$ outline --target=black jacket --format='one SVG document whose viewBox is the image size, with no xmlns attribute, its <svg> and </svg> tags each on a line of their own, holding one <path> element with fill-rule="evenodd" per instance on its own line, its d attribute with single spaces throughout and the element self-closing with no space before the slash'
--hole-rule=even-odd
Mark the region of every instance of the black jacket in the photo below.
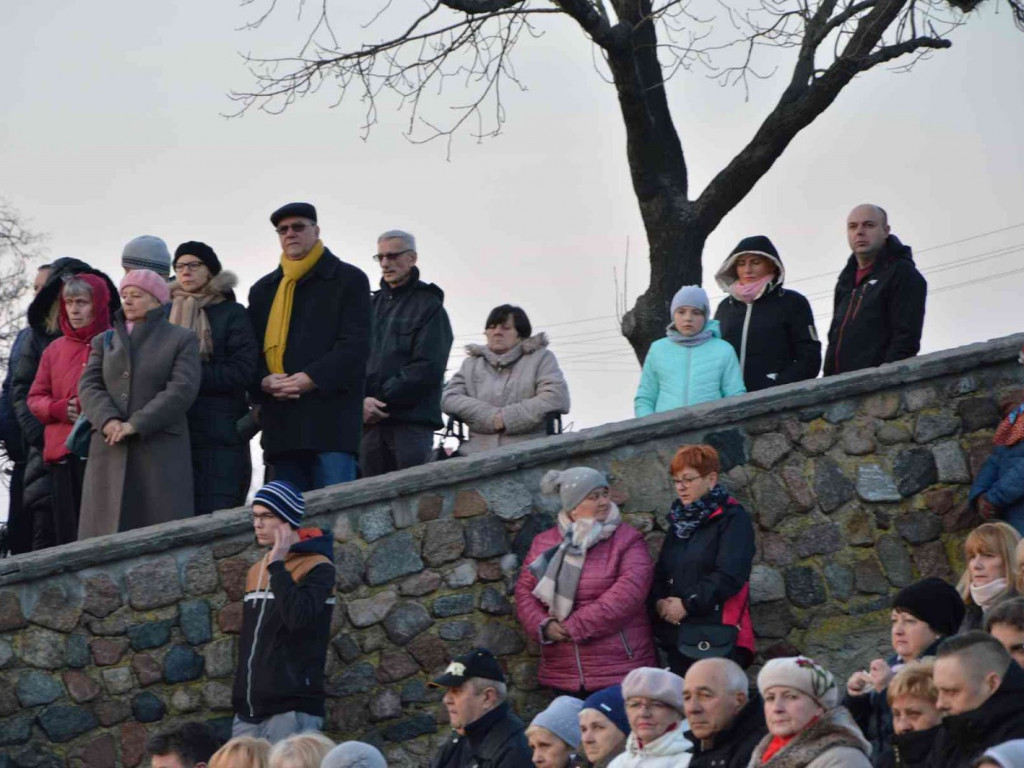
<svg viewBox="0 0 1024 768">
<path fill-rule="evenodd" d="M 852 696 L 848 693 L 844 694 L 842 703 L 849 711 L 866 739 L 870 742 L 872 747 L 871 760 L 873 765 L 877 767 L 882 765 L 894 734 L 892 711 L 888 703 L 887 690 L 879 691 L 872 690 L 859 696 Z M 921 653 L 921 658 L 934 656 L 941 641 L 941 637 Z M 896 655 L 892 655 L 887 661 L 890 667 L 904 662 Z"/>
<path fill-rule="evenodd" d="M 778 277 L 766 289 L 762 296 L 749 305 L 728 295 L 718 306 L 715 315 L 721 326 L 722 338 L 732 344 L 740 361 L 747 392 L 817 377 L 821 365 L 821 349 L 810 304 L 802 294 L 784 287 L 785 273 L 781 258 L 767 237 L 744 239 L 723 263 L 715 276 L 719 286 L 727 292 L 736 279 L 735 262 L 741 254 L 754 252 L 775 261 Z M 766 244 L 755 251 L 751 246 L 757 240 Z"/>
<path fill-rule="evenodd" d="M 749 514 L 736 502 L 724 504 L 722 512 L 712 516 L 687 539 L 681 539 L 670 530 L 666 535 L 655 566 L 654 580 L 650 595 L 651 608 L 657 600 L 669 597 L 680 597 L 687 611 L 687 623 L 721 623 L 726 602 L 737 599 L 749 580 L 755 549 L 754 528 Z M 674 643 L 676 628 L 652 613 L 655 635 L 662 646 Z M 742 606 L 737 613 L 744 613 Z"/>
<path fill-rule="evenodd" d="M 366 361 L 368 356 L 370 327 L 369 284 L 364 272 L 340 260 L 326 249 L 318 264 L 296 284 L 283 366 L 288 374 L 304 372 L 318 385 L 316 389 L 296 400 L 276 400 L 263 394 L 256 382 L 253 394 L 261 404 L 262 446 L 268 456 L 295 451 L 358 453 L 361 435 Z M 283 274 L 279 267 L 255 283 L 249 294 L 249 313 L 258 347 L 262 350 L 270 310 Z M 261 353 L 257 375 L 260 380 L 269 374 L 264 357 Z"/>
<path fill-rule="evenodd" d="M 207 306 L 205 310 L 211 330 L 213 350 L 209 360 L 203 360 L 200 390 L 196 400 L 188 412 L 188 419 L 194 475 L 195 513 L 202 514 L 243 504 L 248 490 L 251 468 L 248 442 L 238 433 L 237 422 L 248 413 L 247 393 L 255 378 L 259 351 L 247 312 L 235 299 L 228 285 L 233 284 L 234 276 L 223 272 L 212 279 L 225 285 L 225 301 Z"/>
<path fill-rule="evenodd" d="M 859 286 L 855 285 L 857 260 L 852 254 L 839 276 L 835 291 L 833 317 L 828 336 L 828 346 L 824 366 L 824 375 L 834 375 L 913 357 L 918 354 L 925 312 L 927 283 L 914 264 L 911 248 L 902 244 L 895 235 L 889 235 L 872 271 Z"/>
<path fill-rule="evenodd" d="M 938 732 L 928 764 L 932 768 L 966 768 L 987 749 L 1010 740 L 1024 738 L 1024 672 L 1016 662 L 1011 662 L 999 689 L 978 709 L 956 715 L 947 715 L 943 720 Z"/>
<path fill-rule="evenodd" d="M 430 763 L 430 768 L 526 768 L 532 764 L 532 754 L 525 733 L 525 725 L 509 708 L 507 703 L 503 703 L 466 727 L 464 737 L 453 732 L 449 741 L 444 744 Z"/>
<path fill-rule="evenodd" d="M 893 735 L 890 741 L 890 745 L 882 752 L 876 765 L 880 768 L 932 768 L 930 763 L 931 751 L 942 725 L 923 731 L 917 731 Z"/>
<path fill-rule="evenodd" d="M 43 353 L 48 345 L 61 335 L 61 331 L 47 329 L 47 320 L 54 303 L 59 301 L 64 279 L 77 274 L 91 274 L 101 277 L 107 282 L 110 296 L 109 307 L 112 317 L 120 307 L 119 291 L 107 275 L 80 260 L 66 257 L 54 260 L 45 284 L 31 302 L 27 315 L 30 331 L 19 347 L 18 357 L 11 380 L 11 395 L 13 408 L 23 435 L 27 453 L 24 486 L 22 514 L 31 520 L 38 515 L 51 515 L 51 495 L 50 474 L 43 461 L 43 426 L 30 411 L 27 404 L 28 393 L 34 380 Z M 52 541 L 34 540 L 34 548 L 52 545 Z"/>
<path fill-rule="evenodd" d="M 690 732 L 685 735 L 695 745 L 691 751 L 693 756 L 689 764 L 690 768 L 747 768 L 754 749 L 767 732 L 763 702 L 756 692 L 740 712 L 729 728 L 716 735 L 713 746 L 707 750 L 703 750 L 699 739 Z"/>
<path fill-rule="evenodd" d="M 279 713 L 297 711 L 323 717 L 324 713 L 324 671 L 334 600 L 335 569 L 333 563 L 333 541 L 329 532 L 321 529 L 300 529 L 300 542 L 292 546 L 285 560 L 266 564 L 269 554 L 252 566 L 248 572 L 233 694 L 234 711 L 243 721 L 256 722 Z"/>
<path fill-rule="evenodd" d="M 418 268 L 413 267 L 409 282 L 393 290 L 383 280 L 371 299 L 372 323 L 372 340 L 367 367 L 366 396 L 374 397 L 386 403 L 389 416 L 385 423 L 411 423 L 427 425 L 437 429 L 443 426 L 440 407 L 441 389 L 453 338 L 450 322 L 443 305 L 444 293 L 438 286 L 420 281 Z"/>
</svg>

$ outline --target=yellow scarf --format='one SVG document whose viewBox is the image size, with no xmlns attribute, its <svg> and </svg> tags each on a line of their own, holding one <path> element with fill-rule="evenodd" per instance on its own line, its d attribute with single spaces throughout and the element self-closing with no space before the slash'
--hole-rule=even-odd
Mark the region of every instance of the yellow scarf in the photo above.
<svg viewBox="0 0 1024 768">
<path fill-rule="evenodd" d="M 302 260 L 292 260 L 282 253 L 281 264 L 283 274 L 272 304 L 265 333 L 263 348 L 268 369 L 272 373 L 285 373 L 283 362 L 291 317 L 296 283 L 310 271 L 318 262 L 325 250 L 322 241 L 318 240 L 309 253 Z"/>
</svg>

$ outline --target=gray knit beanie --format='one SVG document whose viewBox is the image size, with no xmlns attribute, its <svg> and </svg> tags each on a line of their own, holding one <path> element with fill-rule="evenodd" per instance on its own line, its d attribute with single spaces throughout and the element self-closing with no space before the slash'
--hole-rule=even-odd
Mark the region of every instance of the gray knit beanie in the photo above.
<svg viewBox="0 0 1024 768">
<path fill-rule="evenodd" d="M 578 750 L 581 742 L 581 736 L 579 722 L 579 713 L 583 706 L 582 700 L 567 695 L 563 695 L 555 698 L 547 708 L 536 716 L 530 723 L 530 727 L 538 726 L 547 730 L 567 744 L 574 750 Z"/>
<path fill-rule="evenodd" d="M 707 294 L 702 287 L 695 285 L 688 285 L 680 288 L 672 298 L 670 312 L 670 316 L 674 316 L 675 311 L 680 307 L 685 306 L 696 307 L 702 309 L 707 316 L 709 313 L 709 300 Z"/>
<path fill-rule="evenodd" d="M 562 471 L 552 470 L 544 475 L 540 484 L 541 492 L 546 495 L 552 495 L 559 494 L 563 512 L 569 512 L 574 509 L 594 490 L 610 486 L 607 477 L 600 471 L 587 467 L 573 467 Z"/>
<path fill-rule="evenodd" d="M 160 238 L 149 235 L 144 235 L 135 238 L 125 245 L 122 255 L 122 266 L 129 270 L 147 269 L 157 273 L 165 278 L 169 278 L 172 258 L 166 243 Z"/>
<path fill-rule="evenodd" d="M 387 763 L 381 752 L 371 745 L 361 742 L 349 741 L 338 744 L 322 759 L 321 768 L 387 768 Z"/>
</svg>

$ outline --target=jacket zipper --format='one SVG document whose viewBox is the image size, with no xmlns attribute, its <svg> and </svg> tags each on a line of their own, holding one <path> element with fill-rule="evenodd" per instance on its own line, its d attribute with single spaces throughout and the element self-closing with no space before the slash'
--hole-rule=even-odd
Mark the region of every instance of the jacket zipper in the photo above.
<svg viewBox="0 0 1024 768">
<path fill-rule="evenodd" d="M 855 302 L 859 295 L 860 289 L 858 286 L 851 295 L 851 299 L 848 305 L 842 322 L 839 330 L 834 358 L 835 371 L 836 375 L 842 372 L 839 367 L 839 357 L 842 345 L 844 330 L 849 319 L 851 319 L 851 309 L 853 309 Z"/>
<path fill-rule="evenodd" d="M 257 647 L 260 629 L 268 599 L 264 598 L 259 612 L 254 630 L 253 639 L 247 664 L 246 701 L 249 706 L 249 717 L 255 717 L 254 707 L 252 701 L 252 689 L 253 663 Z M 261 564 L 261 568 L 258 579 L 257 586 L 257 592 L 259 592 L 262 584 L 262 580 L 264 572 L 264 565 Z M 269 589 L 269 577 L 267 588 Z"/>
<path fill-rule="evenodd" d="M 586 690 L 583 670 L 578 645 L 579 644 L 573 643 L 575 656 L 580 682 L 580 690 Z"/>
<path fill-rule="evenodd" d="M 741 369 L 741 373 L 745 374 L 745 358 L 747 347 L 749 326 L 752 314 L 754 303 L 746 304 L 746 310 L 741 339 L 740 357 L 739 361 Z"/>
<path fill-rule="evenodd" d="M 633 659 L 634 655 L 623 630 L 619 630 L 619 635 L 629 660 Z"/>
<path fill-rule="evenodd" d="M 686 406 L 690 405 L 690 400 L 689 396 L 690 384 L 692 354 L 692 347 L 685 347 L 687 356 L 684 393 L 683 405 Z"/>
</svg>

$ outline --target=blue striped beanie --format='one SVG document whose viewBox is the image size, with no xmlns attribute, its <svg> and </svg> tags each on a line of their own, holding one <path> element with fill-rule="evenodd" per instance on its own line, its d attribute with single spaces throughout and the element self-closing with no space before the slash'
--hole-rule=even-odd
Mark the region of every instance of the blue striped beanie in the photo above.
<svg viewBox="0 0 1024 768">
<path fill-rule="evenodd" d="M 265 485 L 256 492 L 253 499 L 253 505 L 259 504 L 266 507 L 285 521 L 294 529 L 298 529 L 305 514 L 305 503 L 302 493 L 297 487 L 286 481 L 274 481 Z"/>
</svg>

